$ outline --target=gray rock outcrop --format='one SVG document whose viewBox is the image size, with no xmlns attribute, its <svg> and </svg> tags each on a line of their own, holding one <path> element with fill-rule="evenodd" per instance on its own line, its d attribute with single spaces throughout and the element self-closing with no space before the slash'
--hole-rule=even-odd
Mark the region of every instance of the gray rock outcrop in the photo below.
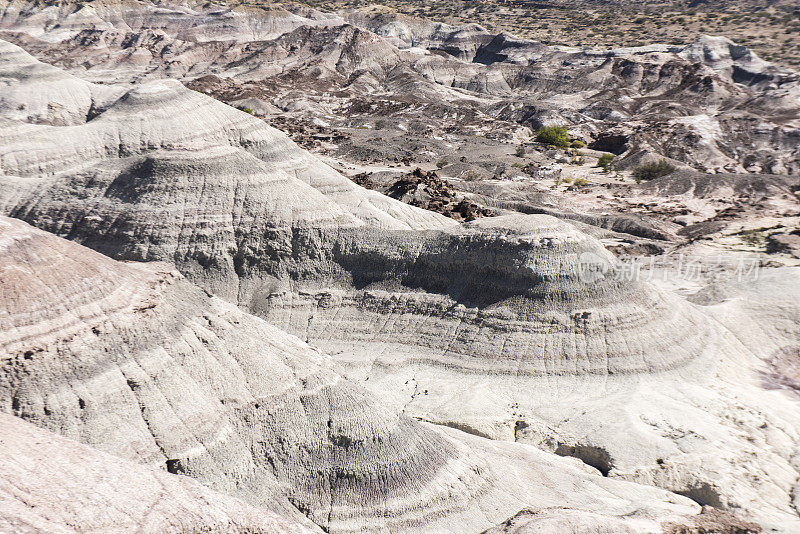
<svg viewBox="0 0 800 534">
<path fill-rule="evenodd" d="M 9 218 L 0 219 L 2 322 L 0 341 L 3 367 L 0 376 L 0 410 L 122 458 L 195 478 L 213 489 L 274 512 L 295 523 L 310 525 L 300 511 L 328 532 L 482 530 L 527 506 L 555 506 L 600 512 L 648 532 L 657 532 L 663 523 L 689 517 L 699 511 L 695 503 L 660 490 L 588 474 L 586 469 L 528 446 L 497 442 L 423 424 L 395 413 L 358 386 L 338 376 L 330 359 L 296 339 L 194 286 L 163 264 L 123 264 Z M 3 425 L 3 446 L 20 448 L 27 442 L 13 430 L 22 423 Z M 75 472 L 96 470 L 90 455 L 85 464 L 55 475 L 74 481 Z M 15 499 L 10 521 L 36 513 Z M 0 479 L 12 485 L 22 474 L 4 469 Z M 33 449 L 30 454 L 47 455 L 47 451 Z"/>
<path fill-rule="evenodd" d="M 230 496 L 212 491 L 191 478 L 175 476 L 162 471 L 111 455 L 43 430 L 5 413 L 0 414 L 0 531 L 24 534 L 40 532 L 59 533 L 84 532 L 157 532 L 192 533 L 196 532 L 231 533 L 279 532 L 296 534 L 322 532 L 313 525 L 294 521 L 262 508 L 258 509 Z"/>
<path fill-rule="evenodd" d="M 564 517 L 540 516 L 551 529 L 609 526 L 649 532 L 699 512 L 700 507 L 653 485 L 789 533 L 800 526 L 795 506 L 800 418 L 797 399 L 764 380 L 769 364 L 790 379 L 785 358 L 770 364 L 779 349 L 796 342 L 798 334 L 782 307 L 777 329 L 764 313 L 773 301 L 721 305 L 698 294 L 693 303 L 645 281 L 575 225 L 544 215 L 494 217 L 463 224 L 362 189 L 259 119 L 183 86 L 155 68 L 152 81 L 103 89 L 43 65 L 11 43 L 0 42 L 0 79 L 7 89 L 0 107 L 0 212 L 3 249 L 0 409 L 120 457 L 192 476 L 213 489 L 302 524 L 305 516 L 330 531 L 436 529 L 477 531 L 497 525 L 530 506 L 569 508 Z M 699 63 L 699 47 L 677 62 L 678 51 L 657 48 L 582 54 L 575 61 L 590 70 L 576 96 L 612 73 L 641 90 L 683 85 L 689 79 L 738 90 L 724 74 L 731 65 L 715 43 L 709 64 Z M 481 65 L 476 83 L 451 76 L 474 76 L 457 58 L 422 54 L 415 80 L 433 91 L 467 90 L 500 94 L 516 64 Z M 335 48 L 318 57 L 320 71 L 369 64 L 367 79 L 402 54 L 375 35 L 321 19 L 322 34 L 376 47 L 374 56 L 350 58 Z M 187 38 L 186 48 L 239 46 L 196 36 L 216 27 L 196 28 L 196 12 L 147 10 L 147 18 Z M 36 14 L 20 12 L 6 27 L 34 31 Z M 100 64 L 126 79 L 129 65 L 115 56 Z M 264 58 L 242 59 L 241 50 L 231 56 L 243 72 Z M 551 86 L 565 73 L 527 73 Z M 773 287 L 797 283 L 797 269 L 789 269 Z M 511 106 L 496 111 L 521 116 L 535 110 Z M 717 89 L 699 92 L 699 103 L 718 99 Z M 733 60 L 760 67 L 728 45 Z M 462 52 L 468 48 L 464 35 L 451 38 Z M 603 89 L 621 103 L 626 90 Z M 259 54 L 279 45 L 260 43 Z"/>
</svg>

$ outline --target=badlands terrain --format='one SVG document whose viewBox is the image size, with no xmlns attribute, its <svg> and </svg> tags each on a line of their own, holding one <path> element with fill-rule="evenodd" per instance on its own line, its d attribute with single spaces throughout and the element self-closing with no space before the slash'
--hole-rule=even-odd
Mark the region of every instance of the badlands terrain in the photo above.
<svg viewBox="0 0 800 534">
<path fill-rule="evenodd" d="M 800 533 L 800 75 L 784 62 L 769 62 L 745 46 L 718 34 L 639 46 L 553 46 L 472 23 L 451 24 L 375 6 L 122 1 L 56 2 L 0 0 L 0 532 L 305 532 Z"/>
<path fill-rule="evenodd" d="M 368 9 L 375 11 L 397 11 L 405 15 L 427 18 L 456 25 L 476 23 L 495 32 L 506 32 L 552 45 L 595 47 L 639 46 L 656 42 L 685 44 L 704 34 L 720 34 L 751 47 L 761 56 L 787 66 L 800 67 L 800 7 L 795 0 L 581 0 L 463 0 L 457 3 L 450 0 L 376 0 Z M 330 11 L 365 7 L 358 0 L 308 0 L 307 4 Z"/>
</svg>

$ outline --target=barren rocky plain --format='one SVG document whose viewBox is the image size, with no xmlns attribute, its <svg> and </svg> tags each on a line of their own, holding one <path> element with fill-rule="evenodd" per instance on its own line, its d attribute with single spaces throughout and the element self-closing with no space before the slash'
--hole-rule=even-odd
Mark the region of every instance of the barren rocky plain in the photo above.
<svg viewBox="0 0 800 534">
<path fill-rule="evenodd" d="M 750 534 L 800 532 L 800 75 L 791 42 L 797 12 L 792 2 L 582 2 L 569 15 L 639 28 L 635 43 L 608 33 L 592 43 L 568 38 L 563 23 L 534 28 L 527 22 L 565 12 L 566 2 L 365 5 L 360 3 L 283 4 L 132 0 L 65 2 L 0 0 L 0 533 L 63 532 L 405 532 Z M 747 20 L 790 30 L 764 53 L 695 24 L 709 13 L 733 13 L 723 29 Z M 675 15 L 694 25 L 657 33 Z"/>
</svg>

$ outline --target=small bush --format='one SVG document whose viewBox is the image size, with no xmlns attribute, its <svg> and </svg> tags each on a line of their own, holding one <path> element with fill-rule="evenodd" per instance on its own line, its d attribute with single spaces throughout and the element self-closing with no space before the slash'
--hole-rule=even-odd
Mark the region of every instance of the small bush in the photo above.
<svg viewBox="0 0 800 534">
<path fill-rule="evenodd" d="M 571 140 L 566 128 L 562 126 L 546 126 L 539 130 L 536 135 L 536 140 L 541 143 L 548 145 L 562 148 L 566 148 L 570 146 Z"/>
<path fill-rule="evenodd" d="M 583 141 L 579 140 L 573 140 L 570 146 L 573 148 L 577 149 L 584 148 L 586 145 Z"/>
<path fill-rule="evenodd" d="M 240 109 L 242 111 L 249 114 L 253 115 L 254 114 L 254 110 L 248 107 L 244 107 Z"/>
<path fill-rule="evenodd" d="M 436 164 L 437 168 L 441 169 L 442 168 L 448 165 L 448 161 L 445 159 L 440 159 Z"/>
<path fill-rule="evenodd" d="M 515 151 L 515 155 L 520 158 L 524 157 L 526 152 L 525 149 L 524 145 L 519 145 Z"/>
<path fill-rule="evenodd" d="M 614 154 L 607 153 L 603 153 L 598 159 L 597 166 L 603 168 L 604 172 L 609 172 L 612 168 L 613 162 L 615 158 Z"/>
<path fill-rule="evenodd" d="M 585 186 L 589 184 L 589 181 L 585 178 L 580 177 L 582 178 L 576 178 L 573 183 L 574 186 L 581 187 Z"/>
<path fill-rule="evenodd" d="M 633 170 L 633 176 L 637 183 L 643 181 L 647 181 L 668 175 L 674 172 L 677 169 L 667 161 L 663 159 L 657 162 L 646 163 L 637 167 Z"/>
<path fill-rule="evenodd" d="M 764 229 L 752 229 L 738 232 L 742 239 L 747 245 L 755 247 L 758 246 L 762 246 L 766 240 L 766 236 L 764 234 Z"/>
</svg>

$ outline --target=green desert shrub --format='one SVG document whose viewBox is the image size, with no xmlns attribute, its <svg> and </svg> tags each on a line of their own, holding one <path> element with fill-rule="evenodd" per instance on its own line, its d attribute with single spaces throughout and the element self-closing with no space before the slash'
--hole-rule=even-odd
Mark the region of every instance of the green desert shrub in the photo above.
<svg viewBox="0 0 800 534">
<path fill-rule="evenodd" d="M 570 145 L 571 148 L 580 149 L 580 148 L 584 148 L 586 145 L 583 141 L 579 140 L 573 140 Z"/>
<path fill-rule="evenodd" d="M 537 131 L 536 140 L 543 144 L 557 147 L 566 148 L 570 146 L 571 140 L 566 128 L 562 126 L 546 126 Z"/>
<path fill-rule="evenodd" d="M 750 246 L 760 246 L 764 244 L 766 237 L 764 233 L 764 228 L 760 229 L 752 229 L 739 232 L 739 234 L 745 243 Z"/>
<path fill-rule="evenodd" d="M 609 153 L 603 153 L 598 159 L 597 166 L 602 168 L 606 172 L 610 172 L 612 167 L 615 156 Z"/>
<path fill-rule="evenodd" d="M 676 167 L 663 159 L 657 162 L 646 163 L 636 167 L 633 171 L 633 176 L 637 183 L 643 181 L 647 181 L 671 174 L 676 170 Z"/>
</svg>

